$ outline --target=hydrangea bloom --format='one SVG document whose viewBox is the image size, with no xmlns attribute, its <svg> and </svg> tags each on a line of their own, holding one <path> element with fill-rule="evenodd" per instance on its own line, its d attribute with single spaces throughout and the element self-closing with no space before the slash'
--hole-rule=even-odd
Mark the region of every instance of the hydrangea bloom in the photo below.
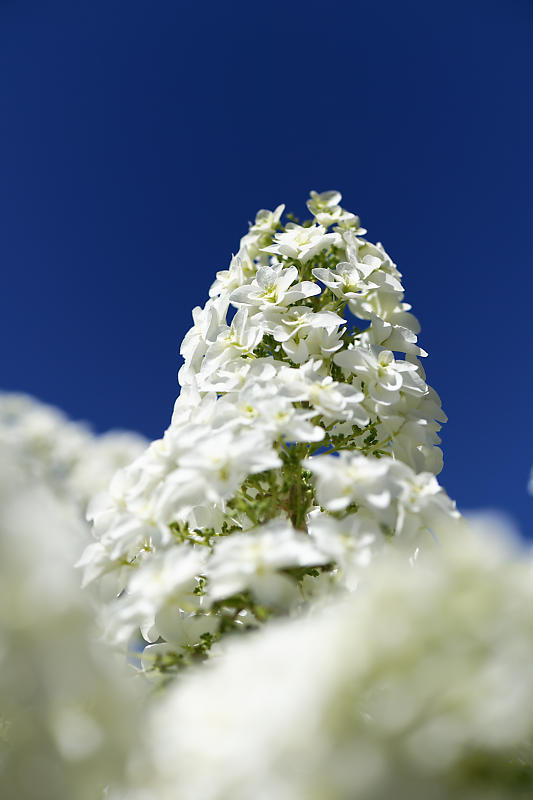
<svg viewBox="0 0 533 800">
<path fill-rule="evenodd" d="M 463 531 L 458 539 L 451 532 L 443 546 L 424 552 L 414 566 L 409 568 L 394 547 L 366 573 L 364 590 L 303 618 L 273 624 L 260 633 L 230 643 L 224 655 L 170 688 L 152 710 L 142 757 L 134 759 L 133 788 L 122 800 L 228 800 L 310 800 L 374 800 L 393 797 L 402 800 L 472 800 L 528 798 L 533 791 L 533 674 L 530 667 L 533 656 L 533 564 L 530 555 L 516 553 L 503 534 L 485 528 L 476 535 Z"/>
<path fill-rule="evenodd" d="M 437 433 L 444 418 L 436 393 L 428 386 L 418 357 L 426 355 L 417 344 L 418 324 L 404 298 L 401 275 L 381 245 L 365 240 L 357 217 L 341 208 L 339 192 L 312 193 L 308 206 L 313 218 L 300 224 L 293 219 L 282 225 L 282 205 L 273 212 L 260 211 L 228 269 L 218 273 L 205 307 L 193 309 L 193 326 L 182 341 L 181 389 L 168 430 L 135 461 L 115 476 L 108 492 L 93 503 L 90 510 L 96 540 L 82 557 L 86 582 L 114 572 L 119 600 L 105 613 L 110 629 L 123 641 L 139 626 L 150 631 L 150 641 L 168 645 L 157 663 L 165 670 L 207 650 L 226 631 L 245 629 L 271 615 L 294 610 L 321 588 L 354 587 L 357 571 L 386 540 L 396 536 L 410 539 L 413 553 L 441 517 L 456 515 L 453 504 L 435 480 L 442 463 Z M 176 549 L 192 568 L 187 599 L 177 593 L 171 581 L 163 581 L 161 591 L 152 592 L 153 572 L 179 560 Z M 183 630 L 184 612 L 198 636 L 194 644 L 169 641 L 162 628 Z M 176 626 L 166 624 L 173 613 Z"/>
</svg>

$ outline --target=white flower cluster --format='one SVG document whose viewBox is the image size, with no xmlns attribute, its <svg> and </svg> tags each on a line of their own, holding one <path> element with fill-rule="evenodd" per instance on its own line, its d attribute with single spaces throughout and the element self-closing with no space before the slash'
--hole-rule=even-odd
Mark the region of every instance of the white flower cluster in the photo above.
<svg viewBox="0 0 533 800">
<path fill-rule="evenodd" d="M 400 274 L 381 246 L 368 243 L 357 217 L 341 207 L 338 192 L 310 193 L 311 220 L 282 222 L 283 207 L 259 212 L 227 270 L 218 273 L 206 305 L 193 311 L 194 324 L 182 343 L 181 392 L 164 438 L 149 444 L 127 433 L 95 437 L 54 410 L 22 395 L 0 395 L 0 792 L 3 800 L 176 800 L 385 800 L 525 800 L 533 795 L 533 559 L 510 543 L 507 531 L 468 527 L 436 479 L 441 464 L 438 431 L 445 415 L 421 368 L 417 323 L 404 299 Z M 158 680 L 199 661 L 165 690 L 147 695 L 147 683 L 96 639 L 96 612 L 114 641 L 147 646 L 133 658 Z M 86 510 L 95 534 L 78 563 L 100 592 L 82 592 L 74 565 L 88 529 L 82 518 Z"/>
<path fill-rule="evenodd" d="M 319 613 L 315 609 L 307 617 L 272 624 L 259 633 L 231 643 L 224 655 L 169 688 L 152 710 L 143 751 L 132 763 L 132 788 L 121 800 L 272 800 L 381 800 L 386 797 L 401 800 L 506 800 L 531 797 L 533 790 L 533 561 L 529 555 L 513 552 L 505 534 L 486 529 L 447 536 L 445 545 L 424 553 L 413 567 L 406 566 L 394 547 L 365 574 L 365 588 Z"/>
<path fill-rule="evenodd" d="M 60 501 L 46 484 L 28 476 L 27 463 L 20 460 L 20 451 L 4 446 L 0 468 L 0 793 L 3 800 L 90 800 L 103 797 L 103 790 L 110 781 L 121 782 L 127 753 L 135 740 L 140 702 L 144 693 L 124 663 L 114 663 L 113 653 L 94 642 L 94 623 L 88 595 L 80 591 L 79 574 L 74 567 L 78 542 L 85 532 L 85 526 L 68 505 Z"/>
<path fill-rule="evenodd" d="M 312 193 L 307 206 L 314 217 L 300 225 L 294 220 L 281 224 L 283 205 L 272 211 L 260 211 L 228 269 L 218 273 L 206 305 L 193 311 L 194 324 L 181 345 L 180 392 L 169 429 L 132 464 L 115 475 L 108 493 L 93 504 L 90 511 L 96 539 L 81 560 L 86 582 L 115 572 L 120 600 L 106 613 L 115 637 L 126 641 L 138 625 L 149 642 L 158 642 L 145 655 L 161 666 L 182 662 L 184 655 L 203 655 L 218 636 L 228 630 L 243 629 L 272 614 L 294 608 L 321 586 L 354 584 L 357 571 L 388 536 L 425 536 L 438 518 L 457 514 L 434 477 L 442 465 L 437 433 L 444 418 L 436 393 L 428 386 L 418 357 L 426 355 L 417 344 L 418 324 L 404 298 L 401 275 L 381 245 L 367 242 L 357 217 L 341 208 L 339 192 Z"/>
<path fill-rule="evenodd" d="M 62 412 L 27 395 L 15 393 L 1 393 L 0 398 L 0 449 L 8 448 L 19 464 L 25 468 L 31 476 L 46 484 L 59 499 L 72 502 L 83 514 L 92 495 L 104 490 L 117 470 L 128 464 L 145 450 L 147 442 L 142 436 L 130 432 L 114 431 L 98 436 L 93 435 L 86 426 L 68 420 Z"/>
</svg>

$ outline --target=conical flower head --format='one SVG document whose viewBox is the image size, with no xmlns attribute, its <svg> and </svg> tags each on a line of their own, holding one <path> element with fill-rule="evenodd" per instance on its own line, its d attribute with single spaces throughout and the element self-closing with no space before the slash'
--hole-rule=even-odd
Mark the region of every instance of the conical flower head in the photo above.
<svg viewBox="0 0 533 800">
<path fill-rule="evenodd" d="M 308 205 L 312 218 L 301 223 L 292 216 L 282 223 L 283 205 L 272 212 L 261 209 L 228 269 L 218 273 L 205 306 L 193 309 L 194 323 L 181 345 L 180 391 L 168 431 L 131 465 L 116 475 L 106 496 L 95 502 L 92 511 L 96 540 L 83 559 L 88 580 L 108 572 L 117 572 L 121 596 L 109 614 L 110 627 L 118 638 L 127 639 L 138 625 L 153 646 L 145 652 L 145 663 L 167 668 L 204 655 L 223 633 L 255 626 L 273 614 L 293 612 L 311 597 L 357 585 L 359 572 L 385 543 L 397 535 L 410 542 L 412 553 L 442 516 L 455 515 L 454 507 L 435 479 L 442 463 L 437 432 L 444 418 L 437 395 L 427 384 L 419 359 L 427 354 L 417 344 L 418 323 L 405 300 L 400 273 L 381 245 L 368 242 L 358 217 L 341 208 L 339 192 L 312 193 Z"/>
</svg>

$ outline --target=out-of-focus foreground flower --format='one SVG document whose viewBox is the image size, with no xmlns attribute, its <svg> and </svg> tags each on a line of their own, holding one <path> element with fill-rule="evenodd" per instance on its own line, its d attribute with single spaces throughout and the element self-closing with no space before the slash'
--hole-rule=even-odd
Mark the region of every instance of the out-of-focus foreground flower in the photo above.
<svg viewBox="0 0 533 800">
<path fill-rule="evenodd" d="M 45 483 L 29 476 L 26 462 L 20 463 L 20 452 L 3 443 L 0 471 L 0 796 L 5 800 L 96 800 L 109 782 L 120 782 L 126 753 L 134 740 L 138 705 L 143 696 L 142 687 L 132 685 L 133 677 L 124 663 L 118 663 L 108 649 L 95 642 L 92 614 L 88 605 L 89 595 L 80 591 L 79 576 L 73 565 L 85 534 L 84 526 L 71 502 L 60 502 Z"/>
<path fill-rule="evenodd" d="M 233 640 L 223 656 L 190 673 L 157 702 L 147 727 L 143 758 L 138 756 L 133 763 L 132 788 L 126 800 L 326 800 L 505 800 L 530 797 L 533 790 L 533 561 L 514 548 L 504 531 L 450 531 L 439 548 L 427 552 L 410 568 L 392 547 L 365 574 L 364 586 L 341 602 L 297 620 L 274 623 L 244 639 Z"/>
</svg>

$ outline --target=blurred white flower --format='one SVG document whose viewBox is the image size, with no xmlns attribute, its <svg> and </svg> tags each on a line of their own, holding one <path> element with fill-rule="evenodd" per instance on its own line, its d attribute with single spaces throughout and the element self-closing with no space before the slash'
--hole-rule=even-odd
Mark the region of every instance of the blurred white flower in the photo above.
<svg viewBox="0 0 533 800">
<path fill-rule="evenodd" d="M 284 568 L 315 566 L 327 563 L 328 557 L 316 547 L 309 537 L 295 530 L 285 520 L 274 520 L 246 533 L 222 538 L 217 542 L 205 573 L 209 576 L 209 597 L 211 601 L 217 601 L 248 589 L 260 603 L 278 605 L 285 594 L 294 595 L 294 584 L 278 572 Z"/>
<path fill-rule="evenodd" d="M 533 589 L 531 556 L 513 550 L 504 532 L 450 532 L 442 546 L 426 553 L 409 569 L 394 548 L 386 551 L 365 574 L 363 590 L 317 614 L 276 624 L 229 645 L 223 655 L 172 688 L 155 704 L 146 732 L 144 751 L 132 765 L 134 788 L 126 797 L 191 800 L 247 800 L 327 798 L 331 800 L 374 800 L 378 798 L 496 800 L 530 796 L 533 785 L 533 671 Z"/>
<path fill-rule="evenodd" d="M 0 446 L 9 447 L 20 467 L 24 467 L 30 475 L 45 483 L 61 500 L 76 505 L 83 516 L 91 496 L 105 489 L 116 471 L 132 461 L 146 449 L 147 441 L 138 434 L 122 431 L 112 431 L 99 436 L 93 435 L 87 426 L 68 420 L 62 412 L 27 395 L 7 392 L 0 394 Z"/>
<path fill-rule="evenodd" d="M 109 651 L 95 642 L 90 597 L 81 592 L 77 573 L 73 566 L 79 540 L 83 535 L 83 525 L 72 505 L 59 500 L 45 483 L 29 476 L 26 461 L 18 449 L 3 445 L 0 472 L 0 779 L 2 800 L 91 800 L 101 796 L 109 782 L 121 783 L 126 755 L 135 740 L 143 691 L 141 685 L 134 685 L 124 663 L 116 663 Z"/>
</svg>

